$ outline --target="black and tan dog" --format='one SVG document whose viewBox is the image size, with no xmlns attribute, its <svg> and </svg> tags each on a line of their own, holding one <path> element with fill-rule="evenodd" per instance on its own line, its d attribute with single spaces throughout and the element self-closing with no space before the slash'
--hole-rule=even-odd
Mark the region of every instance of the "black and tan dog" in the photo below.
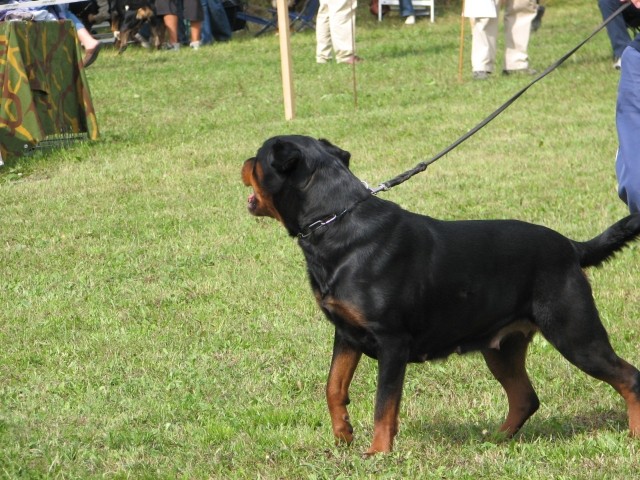
<svg viewBox="0 0 640 480">
<path fill-rule="evenodd" d="M 151 36 L 150 40 L 153 44 L 154 48 L 159 49 L 164 41 L 165 29 L 162 17 L 156 16 L 155 0 L 110 0 L 111 24 L 111 29 L 116 39 L 115 44 L 119 54 L 123 53 L 127 48 L 129 43 L 141 29 L 143 25 L 148 24 Z"/>
<path fill-rule="evenodd" d="M 481 351 L 490 370 L 507 392 L 509 411 L 500 431 L 512 436 L 538 408 L 539 401 L 525 370 L 526 350 L 535 332 L 540 332 L 569 361 L 588 374 L 610 384 L 626 401 L 631 435 L 640 436 L 640 372 L 614 353 L 595 306 L 591 289 L 582 269 L 602 263 L 640 234 L 640 215 L 627 216 L 588 242 L 573 241 L 548 228 L 514 220 L 444 221 L 409 212 L 372 194 L 348 169 L 350 154 L 326 141 L 300 136 L 283 136 L 268 139 L 253 157 L 244 162 L 241 179 L 254 189 L 248 200 L 248 211 L 254 215 L 272 217 L 282 222 L 290 235 L 296 237 L 306 259 L 309 279 L 320 308 L 335 327 L 334 350 L 326 391 L 334 435 L 338 440 L 351 442 L 354 435 L 347 411 L 349 386 L 362 353 L 378 360 L 378 375 L 373 440 L 367 454 L 390 451 L 398 428 L 398 415 L 406 364 L 446 357 L 452 353 Z"/>
</svg>

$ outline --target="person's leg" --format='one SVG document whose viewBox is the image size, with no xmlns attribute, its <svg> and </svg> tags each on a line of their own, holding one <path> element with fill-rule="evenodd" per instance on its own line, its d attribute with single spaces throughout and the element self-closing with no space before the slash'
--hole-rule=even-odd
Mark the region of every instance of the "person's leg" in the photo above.
<svg viewBox="0 0 640 480">
<path fill-rule="evenodd" d="M 614 58 L 617 59 L 621 58 L 623 51 L 629 43 L 631 38 L 626 26 L 625 20 L 623 15 L 617 15 L 606 27 L 607 32 L 611 45 Z M 598 5 L 602 15 L 603 20 L 606 19 L 614 13 L 621 5 L 619 0 L 598 0 Z M 631 5 L 628 9 L 633 8 Z"/>
<path fill-rule="evenodd" d="M 90 32 L 86 28 L 80 19 L 73 13 L 68 9 L 68 5 L 61 5 L 62 8 L 59 9 L 62 15 L 73 23 L 77 33 L 78 39 L 86 51 L 93 51 L 97 46 L 100 42 L 92 36 Z"/>
<path fill-rule="evenodd" d="M 208 0 L 208 7 L 210 15 L 211 29 L 213 37 L 216 41 L 229 41 L 232 37 L 232 27 L 221 0 Z"/>
<path fill-rule="evenodd" d="M 173 14 L 167 14 L 163 16 L 163 20 L 166 30 L 169 44 L 173 48 L 179 47 L 178 38 L 178 16 Z"/>
<path fill-rule="evenodd" d="M 413 5 L 412 0 L 399 0 L 400 8 L 400 13 L 402 17 L 406 17 L 405 25 L 406 24 L 410 25 L 415 23 L 415 11 Z"/>
<path fill-rule="evenodd" d="M 94 38 L 77 16 L 68 9 L 68 5 L 59 5 L 58 11 L 62 17 L 72 21 L 74 25 L 78 39 L 85 51 L 85 55 L 82 62 L 84 68 L 87 68 L 94 63 L 97 58 L 102 44 L 98 40 Z"/>
<path fill-rule="evenodd" d="M 200 47 L 201 27 L 204 16 L 201 0 L 183 0 L 183 13 L 184 19 L 189 21 L 190 31 L 189 44 L 193 49 L 197 49 Z"/>
<path fill-rule="evenodd" d="M 202 21 L 190 21 L 190 31 L 191 35 L 190 39 L 191 39 L 190 45 L 195 48 L 200 47 L 201 27 Z"/>
<path fill-rule="evenodd" d="M 158 17 L 161 17 L 165 28 L 165 35 L 168 49 L 173 50 L 179 49 L 180 45 L 178 42 L 178 17 L 177 4 L 175 0 L 156 0 L 155 4 L 156 8 L 156 13 Z"/>
<path fill-rule="evenodd" d="M 505 29 L 505 70 L 510 71 L 526 71 L 529 67 L 528 46 L 531 30 L 531 24 L 537 13 L 537 4 L 535 0 L 506 0 L 505 5 L 504 21 Z"/>
<path fill-rule="evenodd" d="M 178 43 L 178 22 L 177 11 L 175 1 L 171 0 L 156 0 L 156 15 L 161 18 L 164 25 L 164 40 L 161 40 L 162 43 L 166 42 L 166 46 L 170 49 L 175 50 L 181 46 Z"/>
<path fill-rule="evenodd" d="M 496 50 L 496 46 L 498 30 L 498 18 L 470 18 L 472 30 L 472 38 L 471 59 L 473 72 L 482 72 L 493 73 L 495 66 Z"/>
<path fill-rule="evenodd" d="M 200 40 L 202 45 L 206 45 L 212 43 L 213 39 L 211 23 L 211 17 L 209 9 L 209 2 L 206 0 L 200 0 L 202 5 L 203 13 L 203 20 L 201 26 L 201 36 Z"/>
<path fill-rule="evenodd" d="M 94 38 L 88 30 L 84 27 L 77 30 L 78 39 L 84 48 L 86 52 L 94 51 L 100 43 L 97 39 Z"/>
<path fill-rule="evenodd" d="M 329 19 L 332 45 L 335 53 L 337 63 L 350 63 L 356 59 L 355 52 L 355 25 L 357 0 L 329 0 L 329 10 L 330 12 Z"/>
<path fill-rule="evenodd" d="M 184 11 L 185 8 L 183 0 L 172 0 L 175 4 L 177 9 L 176 13 L 178 17 L 177 27 L 178 41 L 179 45 L 185 45 L 189 44 L 190 35 L 188 35 L 186 31 L 187 27 L 187 22 L 188 18 L 185 18 Z"/>
<path fill-rule="evenodd" d="M 616 161 L 616 173 L 618 181 L 618 192 L 621 199 L 628 205 L 630 212 L 640 212 L 640 160 L 637 155 L 640 150 L 640 92 L 640 53 L 632 47 L 627 47 L 624 51 L 622 57 L 622 67 L 616 107 L 616 123 L 619 145 Z"/>
<path fill-rule="evenodd" d="M 332 53 L 331 36 L 329 22 L 329 11 L 328 0 L 320 0 L 320 4 L 316 19 L 316 59 L 317 63 L 325 63 L 331 59 Z"/>
<path fill-rule="evenodd" d="M 133 37 L 145 48 L 150 48 L 149 40 L 151 39 L 152 35 L 151 27 L 149 22 L 145 22 L 140 28 L 139 32 Z"/>
</svg>

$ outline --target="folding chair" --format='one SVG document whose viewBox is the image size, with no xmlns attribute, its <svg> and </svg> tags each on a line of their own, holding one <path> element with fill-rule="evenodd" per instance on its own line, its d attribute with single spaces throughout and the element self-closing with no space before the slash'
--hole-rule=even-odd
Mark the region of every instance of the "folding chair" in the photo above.
<svg viewBox="0 0 640 480">
<path fill-rule="evenodd" d="M 289 12 L 290 22 L 290 28 L 298 32 L 307 28 L 315 30 L 315 18 L 319 8 L 319 0 L 306 0 L 306 1 L 302 9 L 298 12 Z"/>
<path fill-rule="evenodd" d="M 291 30 L 298 32 L 307 28 L 315 30 L 315 17 L 319 8 L 319 0 L 307 0 L 300 11 L 289 11 L 288 14 L 290 21 L 290 26 Z M 258 36 L 272 29 L 277 29 L 277 10 L 269 8 L 268 11 L 271 15 L 271 18 L 265 18 L 244 12 L 237 12 L 235 17 L 241 20 L 259 25 L 262 27 L 254 36 Z"/>
<path fill-rule="evenodd" d="M 258 25 L 262 28 L 255 33 L 255 36 L 259 36 L 265 33 L 270 30 L 275 30 L 277 27 L 277 15 L 272 15 L 269 19 L 261 17 L 244 12 L 236 12 L 236 18 L 240 20 L 245 21 L 247 26 L 251 23 Z"/>
</svg>

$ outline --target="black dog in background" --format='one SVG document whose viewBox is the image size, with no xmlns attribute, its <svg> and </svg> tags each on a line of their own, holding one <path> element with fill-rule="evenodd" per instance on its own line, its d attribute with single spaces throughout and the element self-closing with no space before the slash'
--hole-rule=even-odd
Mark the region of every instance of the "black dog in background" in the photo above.
<svg viewBox="0 0 640 480">
<path fill-rule="evenodd" d="M 150 28 L 152 44 L 156 49 L 160 48 L 164 39 L 165 30 L 162 18 L 156 15 L 155 4 L 155 0 L 110 0 L 111 24 L 111 28 L 116 39 L 115 45 L 118 50 L 118 53 L 122 53 L 127 47 L 131 39 L 139 32 L 143 25 L 148 24 Z"/>
<path fill-rule="evenodd" d="M 349 170 L 350 154 L 326 141 L 300 136 L 284 136 L 268 139 L 253 158 L 246 160 L 241 171 L 244 183 L 254 189 L 248 199 L 248 210 L 252 215 L 273 217 L 282 223 L 290 235 L 296 237 L 305 257 L 311 286 L 320 309 L 335 326 L 334 346 L 326 394 L 334 435 L 338 441 L 352 442 L 353 432 L 347 411 L 349 386 L 362 353 L 378 360 L 378 374 L 373 441 L 367 453 L 390 452 L 398 427 L 398 414 L 407 363 L 443 358 L 453 353 L 481 352 L 490 370 L 508 394 L 509 412 L 500 430 L 508 436 L 515 434 L 540 405 L 525 368 L 527 346 L 538 330 L 569 361 L 588 374 L 610 384 L 626 401 L 631 435 L 640 437 L 640 372 L 613 351 L 595 305 L 583 268 L 601 264 L 640 234 L 640 215 L 627 216 L 588 242 L 577 242 L 545 227 L 513 220 L 443 221 L 410 212 L 373 195 Z"/>
<path fill-rule="evenodd" d="M 97 0 L 85 1 L 75 2 L 68 4 L 69 10 L 76 15 L 83 24 L 86 29 L 90 31 L 95 22 L 100 10 L 100 7 Z"/>
</svg>

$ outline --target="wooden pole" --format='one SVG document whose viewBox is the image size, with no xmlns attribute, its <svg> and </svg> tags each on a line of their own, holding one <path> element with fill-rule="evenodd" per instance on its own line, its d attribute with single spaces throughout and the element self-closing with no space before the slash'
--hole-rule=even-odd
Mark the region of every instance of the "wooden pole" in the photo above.
<svg viewBox="0 0 640 480">
<path fill-rule="evenodd" d="M 283 93 L 285 116 L 285 120 L 292 120 L 295 116 L 295 104 L 290 46 L 290 33 L 287 0 L 276 0 L 278 23 L 278 28 L 280 43 L 280 52 L 282 77 Z"/>
<path fill-rule="evenodd" d="M 458 76 L 458 82 L 462 84 L 463 57 L 464 45 L 464 27 L 465 23 L 464 10 L 465 4 L 464 0 L 461 2 L 462 4 L 461 20 L 460 39 L 459 53 Z"/>
</svg>

